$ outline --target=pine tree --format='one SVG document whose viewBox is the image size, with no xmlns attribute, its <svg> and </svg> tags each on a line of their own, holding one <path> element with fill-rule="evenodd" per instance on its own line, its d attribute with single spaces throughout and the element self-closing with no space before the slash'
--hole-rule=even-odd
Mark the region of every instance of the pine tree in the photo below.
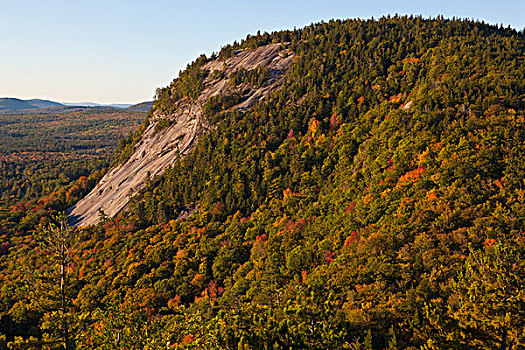
<svg viewBox="0 0 525 350">
<path fill-rule="evenodd" d="M 55 217 L 55 221 L 45 226 L 40 226 L 34 236 L 40 247 L 42 259 L 34 259 L 34 264 L 26 274 L 26 287 L 23 292 L 29 304 L 34 305 L 44 314 L 41 327 L 42 339 L 29 341 L 31 345 L 51 349 L 63 349 L 70 350 L 76 348 L 76 339 L 85 325 L 86 319 L 72 302 L 76 296 L 77 280 L 77 270 L 73 261 L 73 256 L 77 253 L 77 249 L 81 241 L 81 231 L 69 225 L 66 215 Z"/>
</svg>

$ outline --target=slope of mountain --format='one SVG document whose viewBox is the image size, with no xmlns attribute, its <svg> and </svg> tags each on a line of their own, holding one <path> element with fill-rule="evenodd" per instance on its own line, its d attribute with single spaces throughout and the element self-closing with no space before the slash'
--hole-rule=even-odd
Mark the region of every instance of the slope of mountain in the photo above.
<svg viewBox="0 0 525 350">
<path fill-rule="evenodd" d="M 503 349 L 525 347 L 524 325 L 525 255 L 525 90 L 524 33 L 471 21 L 396 16 L 372 20 L 329 21 L 294 30 L 250 36 L 210 57 L 200 56 L 168 86 L 157 91 L 153 109 L 138 132 L 120 139 L 116 165 L 92 193 L 77 205 L 81 225 L 102 219 L 100 224 L 73 230 L 51 225 L 42 210 L 53 210 L 53 196 L 26 206 L 22 204 L 0 211 L 0 331 L 12 348 L 68 347 L 73 348 L 280 349 Z M 37 239 L 54 237 L 48 232 L 73 234 L 69 264 Z M 62 274 L 68 283 L 58 301 Z M 93 214 L 89 206 L 101 208 L 107 216 Z M 79 193 L 80 183 L 66 192 Z"/>
<path fill-rule="evenodd" d="M 150 126 L 145 130 L 141 141 L 135 148 L 133 155 L 125 162 L 111 170 L 93 190 L 89 195 L 69 210 L 72 222 L 78 225 L 90 225 L 98 223 L 100 211 L 112 217 L 127 204 L 131 195 L 143 187 L 147 178 L 162 174 L 164 170 L 174 164 L 180 157 L 190 152 L 201 134 L 207 131 L 210 127 L 203 109 L 210 108 L 209 100 L 221 96 L 230 96 L 232 101 L 228 102 L 228 109 L 244 110 L 254 105 L 277 88 L 283 75 L 291 65 L 294 56 L 293 52 L 283 48 L 282 44 L 271 44 L 254 50 L 242 50 L 230 58 L 213 60 L 196 69 L 196 75 L 202 75 L 201 89 L 196 99 L 180 98 L 173 101 L 174 106 L 164 110 L 158 108 L 153 114 Z M 237 86 L 232 81 L 238 72 L 255 70 L 267 72 L 268 76 L 258 85 L 244 83 Z M 217 104 L 218 100 L 212 103 Z"/>
<path fill-rule="evenodd" d="M 14 98 L 0 98 L 0 110 L 14 110 L 31 109 L 36 108 L 36 107 L 27 101 L 22 100 Z"/>
<path fill-rule="evenodd" d="M 127 107 L 127 109 L 131 111 L 142 112 L 148 112 L 153 106 L 153 101 L 147 101 L 145 102 L 144 102 Z"/>
</svg>

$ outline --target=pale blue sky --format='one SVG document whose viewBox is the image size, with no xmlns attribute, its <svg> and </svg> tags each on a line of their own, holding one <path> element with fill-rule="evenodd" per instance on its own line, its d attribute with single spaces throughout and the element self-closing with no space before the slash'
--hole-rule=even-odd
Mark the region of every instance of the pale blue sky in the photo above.
<svg viewBox="0 0 525 350">
<path fill-rule="evenodd" d="M 510 25 L 521 31 L 525 26 L 525 0 L 476 1 L 468 0 L 420 1 L 326 0 L 320 1 L 276 0 L 254 1 L 250 0 L 184 1 L 152 0 L 89 0 L 84 1 L 72 0 L 0 0 L 0 97 L 42 98 L 66 102 L 93 101 L 103 103 L 133 103 L 152 99 L 155 89 L 166 85 L 190 62 L 202 53 L 210 54 L 224 45 L 243 38 L 248 34 L 304 26 L 314 22 L 336 18 L 376 18 L 388 14 L 421 14 L 426 17 L 442 14 L 446 17 L 476 18 L 494 24 Z"/>
</svg>

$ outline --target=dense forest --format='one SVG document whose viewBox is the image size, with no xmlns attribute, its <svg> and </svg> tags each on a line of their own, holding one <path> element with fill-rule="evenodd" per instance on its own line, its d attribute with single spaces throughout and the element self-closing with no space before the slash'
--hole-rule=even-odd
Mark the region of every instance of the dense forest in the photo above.
<svg viewBox="0 0 525 350">
<path fill-rule="evenodd" d="M 0 214 L 0 348 L 19 349 L 497 349 L 515 349 L 525 347 L 525 33 L 467 20 L 391 16 L 379 19 L 320 22 L 301 29 L 259 34 L 223 48 L 219 53 L 198 58 L 167 87 L 157 90 L 154 110 L 169 114 L 179 99 L 196 99 L 207 73 L 221 78 L 221 72 L 206 72 L 201 69 L 209 60 L 218 60 L 271 43 L 280 43 L 297 55 L 280 88 L 250 110 L 231 110 L 229 102 L 237 96 L 214 96 L 204 108 L 214 128 L 202 136 L 194 149 L 160 177 L 151 178 L 122 214 L 111 219 L 101 214 L 101 224 L 84 228 L 70 228 L 55 195 L 3 208 Z M 126 159 L 147 123 L 155 122 L 149 114 L 141 129 L 122 140 L 114 161 Z M 268 71 L 236 72 L 234 83 L 264 84 Z M 66 193 L 100 177 L 95 172 L 56 191 Z"/>
<path fill-rule="evenodd" d="M 0 114 L 0 206 L 5 207 L 19 203 L 38 199 L 68 185 L 82 176 L 86 177 L 98 171 L 97 179 L 103 174 L 100 170 L 111 165 L 117 147 L 124 148 L 136 129 L 145 117 L 145 113 L 125 111 L 91 111 L 32 114 Z"/>
</svg>

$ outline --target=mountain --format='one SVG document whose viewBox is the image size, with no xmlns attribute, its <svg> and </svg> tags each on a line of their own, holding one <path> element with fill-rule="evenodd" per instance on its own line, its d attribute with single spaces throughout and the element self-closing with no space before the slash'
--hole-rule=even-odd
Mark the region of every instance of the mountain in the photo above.
<svg viewBox="0 0 525 350">
<path fill-rule="evenodd" d="M 104 348 L 285 349 L 504 349 L 525 347 L 524 325 L 525 313 L 525 89 L 524 32 L 467 20 L 391 16 L 368 20 L 332 20 L 297 29 L 251 35 L 210 56 L 199 56 L 170 85 L 157 90 L 153 107 L 138 130 L 120 137 L 113 165 L 94 188 L 93 184 L 105 170 L 90 179 L 84 177 L 57 191 L 42 188 L 45 198 L 0 209 L 0 341 L 12 348 L 54 347 L 88 349 Z M 70 211 L 76 230 L 52 215 L 90 188 L 94 189 Z"/>
<path fill-rule="evenodd" d="M 130 111 L 139 112 L 146 112 L 152 107 L 152 102 L 145 102 L 134 105 L 128 104 L 103 104 L 88 102 L 83 102 L 73 103 L 65 102 L 61 103 L 49 100 L 37 99 L 23 100 L 15 98 L 0 98 L 0 111 L 21 111 L 41 113 L 50 113 L 71 112 L 73 107 L 84 108 L 93 108 L 98 109 L 103 108 L 109 108 L 124 109 L 129 108 Z"/>
<path fill-rule="evenodd" d="M 12 111 L 43 108 L 56 107 L 63 107 L 64 105 L 57 102 L 47 100 L 37 99 L 23 100 L 15 98 L 0 98 L 0 110 L 14 110 Z"/>
<path fill-rule="evenodd" d="M 525 345 L 519 324 L 503 320 L 523 319 L 524 303 L 509 301 L 525 289 L 525 250 L 525 203 L 522 189 L 525 172 L 524 84 L 523 33 L 469 21 L 397 17 L 374 20 L 329 21 L 301 29 L 247 37 L 243 43 L 227 46 L 210 58 L 201 56 L 165 88 L 157 90 L 155 105 L 143 127 L 121 147 L 120 164 L 110 170 L 94 190 L 71 211 L 79 226 L 93 224 L 105 218 L 107 240 L 122 243 L 104 254 L 137 263 L 124 263 L 120 275 L 129 293 L 149 293 L 164 315 L 165 330 L 177 323 L 177 312 L 184 312 L 185 324 L 172 333 L 174 343 L 209 344 L 213 348 L 253 347 L 296 348 L 419 348 L 423 346 L 508 347 L 509 343 Z M 502 305 L 494 308 L 489 300 L 497 300 Z M 174 334 L 192 334 L 189 339 Z"/>
<path fill-rule="evenodd" d="M 36 99 L 35 99 L 26 100 L 26 102 L 37 108 L 55 107 L 64 106 L 63 104 L 53 101 L 48 100 Z"/>
<path fill-rule="evenodd" d="M 127 108 L 133 105 L 129 104 L 108 104 L 110 105 L 106 105 L 110 107 L 121 108 Z"/>
<path fill-rule="evenodd" d="M 153 101 L 148 101 L 144 102 L 127 107 L 127 110 L 141 112 L 148 112 L 153 106 Z"/>
<path fill-rule="evenodd" d="M 133 105 L 129 104 L 104 104 L 89 102 L 64 102 L 61 104 L 68 106 L 89 107 L 106 107 L 123 108 L 127 108 Z"/>
<path fill-rule="evenodd" d="M 88 107 L 94 107 L 101 106 L 101 104 L 89 102 L 60 102 L 64 105 L 67 106 L 71 106 Z"/>
<path fill-rule="evenodd" d="M 14 98 L 0 98 L 0 110 L 16 110 L 31 109 L 36 108 L 36 107 L 27 101 L 22 100 Z"/>
</svg>

